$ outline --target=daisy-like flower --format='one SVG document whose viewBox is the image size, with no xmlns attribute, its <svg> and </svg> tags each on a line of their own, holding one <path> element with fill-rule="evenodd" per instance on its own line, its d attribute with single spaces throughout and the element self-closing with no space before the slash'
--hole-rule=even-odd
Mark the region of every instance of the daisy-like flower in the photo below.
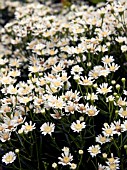
<svg viewBox="0 0 127 170">
<path fill-rule="evenodd" d="M 10 163 L 13 163 L 16 158 L 16 154 L 13 152 L 11 151 L 7 153 L 2 157 L 2 163 L 3 161 L 6 165 Z"/>
<path fill-rule="evenodd" d="M 121 96 L 117 101 L 118 102 L 114 102 L 114 104 L 120 106 L 120 107 L 127 106 L 127 101 L 125 97 L 123 100 Z"/>
<path fill-rule="evenodd" d="M 98 163 L 98 170 L 106 170 L 106 166 L 103 165 Z"/>
<path fill-rule="evenodd" d="M 109 70 L 112 72 L 114 72 L 119 69 L 120 66 L 117 65 L 119 64 L 111 63 L 109 65 Z"/>
<path fill-rule="evenodd" d="M 48 121 L 46 124 L 46 122 L 43 124 L 42 125 L 40 128 L 41 133 L 44 135 L 49 134 L 50 136 L 53 131 L 54 133 L 55 125 L 54 123 L 50 123 L 50 125 Z"/>
<path fill-rule="evenodd" d="M 18 96 L 17 98 L 20 104 L 21 103 L 22 103 L 26 105 L 26 104 L 32 100 L 33 100 L 32 96 L 29 97 L 25 96 L 20 97 Z"/>
<path fill-rule="evenodd" d="M 41 70 L 40 66 L 36 65 L 32 66 L 28 66 L 30 67 L 28 68 L 30 72 L 35 73 L 39 72 Z"/>
<path fill-rule="evenodd" d="M 79 75 L 82 73 L 83 69 L 82 67 L 79 67 L 79 65 L 76 65 L 72 67 L 71 72 L 72 75 L 78 74 Z"/>
<path fill-rule="evenodd" d="M 62 157 L 58 157 L 58 158 L 60 161 L 59 160 L 58 164 L 62 164 L 63 166 L 67 165 L 71 165 L 71 161 L 73 160 L 73 157 L 69 151 L 69 148 L 68 147 L 64 147 L 62 150 L 64 153 L 61 154 Z"/>
<path fill-rule="evenodd" d="M 89 70 L 88 76 L 92 78 L 93 79 L 97 79 L 100 75 L 98 70 L 94 70 L 94 69 L 90 71 Z"/>
<path fill-rule="evenodd" d="M 85 122 L 80 122 L 80 120 L 76 120 L 76 124 L 74 121 L 71 125 L 71 129 L 75 132 L 79 132 L 83 130 L 81 129 L 84 129 L 86 127 Z"/>
<path fill-rule="evenodd" d="M 103 61 L 104 65 L 107 65 L 113 62 L 114 60 L 113 56 L 110 56 L 106 55 L 106 56 L 102 58 L 102 63 Z"/>
<path fill-rule="evenodd" d="M 92 93 L 90 94 L 89 92 L 86 97 L 85 95 L 85 99 L 88 100 L 89 100 L 93 101 L 98 100 L 98 96 L 96 94 Z"/>
<path fill-rule="evenodd" d="M 110 72 L 109 68 L 105 67 L 107 68 L 103 68 L 101 71 L 100 69 L 99 76 L 102 76 L 107 77 Z"/>
<path fill-rule="evenodd" d="M 2 131 L 0 131 L 0 140 L 3 142 L 7 142 L 5 141 L 10 140 L 11 132 L 4 130 Z"/>
<path fill-rule="evenodd" d="M 81 80 L 79 80 L 79 84 L 86 86 L 91 86 L 93 83 L 94 82 L 91 77 L 88 77 L 88 79 L 85 75 L 85 77 L 81 76 Z"/>
<path fill-rule="evenodd" d="M 125 109 L 121 108 L 120 109 L 118 112 L 118 114 L 121 116 L 119 117 L 126 118 L 127 118 L 127 106 Z"/>
<path fill-rule="evenodd" d="M 127 131 L 127 120 L 126 120 L 122 122 L 124 123 L 122 124 L 121 125 L 122 132 Z"/>
<path fill-rule="evenodd" d="M 100 111 L 96 109 L 96 106 L 92 106 L 92 105 L 88 107 L 87 106 L 86 113 L 88 116 L 96 116 L 99 112 Z"/>
<path fill-rule="evenodd" d="M 125 90 L 123 90 L 123 94 L 127 96 L 127 91 Z"/>
<path fill-rule="evenodd" d="M 114 130 L 115 132 L 115 126 L 116 125 L 112 124 L 110 126 L 106 123 L 104 123 L 104 128 L 102 128 L 103 131 L 101 132 L 105 135 L 104 136 L 110 137 L 108 136 L 113 136 L 114 133 L 115 135 Z"/>
<path fill-rule="evenodd" d="M 102 83 L 97 89 L 97 95 L 98 93 L 101 94 L 106 94 L 113 91 L 111 90 L 112 88 L 112 86 L 108 87 L 108 83 Z"/>
<path fill-rule="evenodd" d="M 106 159 L 108 159 L 108 161 L 106 161 L 106 163 L 108 166 L 107 165 L 106 170 L 116 170 L 120 168 L 119 166 L 119 162 L 120 162 L 118 157 L 114 157 L 113 154 L 114 153 L 111 153 L 111 157 Z"/>
<path fill-rule="evenodd" d="M 109 138 L 105 136 L 102 136 L 101 134 L 96 137 L 96 142 L 100 143 L 101 145 L 105 143 L 110 141 L 110 138 Z"/>
<path fill-rule="evenodd" d="M 110 102 L 114 101 L 115 97 L 113 95 L 109 95 L 111 96 L 106 97 L 106 102 Z"/>
<path fill-rule="evenodd" d="M 94 157 L 98 154 L 102 152 L 101 151 L 100 149 L 101 149 L 99 145 L 95 145 L 94 147 L 93 145 L 91 146 L 87 149 L 91 156 Z"/>
<path fill-rule="evenodd" d="M 114 123 L 110 123 L 113 124 L 115 127 L 114 134 L 117 134 L 119 136 L 121 133 L 122 127 L 121 129 L 121 124 L 120 119 L 117 121 L 112 122 Z"/>
<path fill-rule="evenodd" d="M 33 131 L 36 127 L 35 126 L 35 122 L 32 126 L 32 121 L 30 121 L 29 124 L 26 122 L 25 121 L 25 125 L 22 125 L 21 130 L 24 130 L 22 131 L 26 134 L 31 131 Z"/>
</svg>

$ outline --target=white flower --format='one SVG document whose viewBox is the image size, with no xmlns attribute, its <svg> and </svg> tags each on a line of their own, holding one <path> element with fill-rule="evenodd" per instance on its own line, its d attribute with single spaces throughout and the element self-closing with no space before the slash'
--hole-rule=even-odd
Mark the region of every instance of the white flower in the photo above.
<svg viewBox="0 0 127 170">
<path fill-rule="evenodd" d="M 122 132 L 127 131 L 127 121 L 126 119 L 123 123 L 122 125 L 121 123 L 121 126 Z"/>
<path fill-rule="evenodd" d="M 83 85 L 84 86 L 91 86 L 93 83 L 93 81 L 91 77 L 88 77 L 88 79 L 85 75 L 85 77 L 81 76 L 81 80 L 79 80 L 79 84 Z"/>
<path fill-rule="evenodd" d="M 127 100 L 126 102 L 127 99 L 125 97 L 123 100 L 121 96 L 116 103 L 115 101 L 114 104 L 119 106 L 122 107 L 127 106 Z"/>
<path fill-rule="evenodd" d="M 121 50 L 123 53 L 127 51 L 127 45 L 122 45 L 121 48 Z"/>
<path fill-rule="evenodd" d="M 111 153 L 111 157 L 106 159 L 108 159 L 108 161 L 106 161 L 106 164 L 109 166 L 106 166 L 106 170 L 115 170 L 120 169 L 119 165 L 119 161 L 120 162 L 118 157 L 113 157 L 113 153 Z"/>
<path fill-rule="evenodd" d="M 112 63 L 114 60 L 113 56 L 110 56 L 106 55 L 106 56 L 102 58 L 102 61 L 104 64 L 105 65 Z"/>
<path fill-rule="evenodd" d="M 115 126 L 114 134 L 120 135 L 121 133 L 122 127 L 121 129 L 121 124 L 120 119 L 118 121 L 114 121 L 114 122 L 110 124 L 114 126 Z"/>
<path fill-rule="evenodd" d="M 62 157 L 58 157 L 58 158 L 60 161 L 59 160 L 58 164 L 62 164 L 63 166 L 67 165 L 71 165 L 71 161 L 73 160 L 73 156 L 72 156 L 70 152 L 69 154 L 69 148 L 68 147 L 64 147 L 62 150 L 64 153 L 61 154 Z"/>
<path fill-rule="evenodd" d="M 126 95 L 127 95 L 127 91 L 125 90 L 123 90 L 123 94 Z"/>
<path fill-rule="evenodd" d="M 89 92 L 86 97 L 85 95 L 85 99 L 88 100 L 89 100 L 93 101 L 98 100 L 98 96 L 96 94 L 92 93 L 90 94 Z"/>
<path fill-rule="evenodd" d="M 106 170 L 106 166 L 103 165 L 98 163 L 98 170 Z"/>
<path fill-rule="evenodd" d="M 76 65 L 72 67 L 71 72 L 72 75 L 78 74 L 79 75 L 82 73 L 83 69 L 82 67 L 79 67 L 79 65 Z"/>
<path fill-rule="evenodd" d="M 101 132 L 105 135 L 104 136 L 110 137 L 108 136 L 113 136 L 114 133 L 115 135 L 114 131 L 115 129 L 115 125 L 112 124 L 110 127 L 107 123 L 104 123 L 104 128 L 102 128 L 103 131 Z"/>
<path fill-rule="evenodd" d="M 86 127 L 85 122 L 80 122 L 80 120 L 76 120 L 76 124 L 74 121 L 71 125 L 71 129 L 75 132 L 79 132 Z"/>
<path fill-rule="evenodd" d="M 26 134 L 31 131 L 33 131 L 33 129 L 37 128 L 35 126 L 35 122 L 32 126 L 32 120 L 31 122 L 30 120 L 29 125 L 26 121 L 24 126 L 23 124 L 21 129 L 24 131 L 25 135 Z"/>
<path fill-rule="evenodd" d="M 13 163 L 16 158 L 16 156 L 14 152 L 11 151 L 7 153 L 2 157 L 2 162 L 4 162 L 6 164 Z"/>
<path fill-rule="evenodd" d="M 114 101 L 115 97 L 113 95 L 109 95 L 111 96 L 106 97 L 106 102 L 110 102 Z"/>
<path fill-rule="evenodd" d="M 112 88 L 112 86 L 108 87 L 108 83 L 102 83 L 97 89 L 97 95 L 98 93 L 102 94 L 106 94 L 113 91 L 111 90 Z M 100 88 L 99 89 L 99 87 L 100 87 Z"/>
<path fill-rule="evenodd" d="M 99 145 L 95 145 L 94 147 L 93 145 L 87 149 L 91 156 L 93 157 L 102 152 L 101 151 L 100 149 L 101 149 Z"/>
<path fill-rule="evenodd" d="M 92 105 L 88 107 L 87 106 L 86 113 L 88 116 L 96 116 L 99 112 L 100 111 L 96 109 L 96 106 L 92 106 Z"/>
<path fill-rule="evenodd" d="M 114 72 L 119 69 L 120 66 L 117 65 L 119 64 L 111 63 L 109 65 L 109 70 L 112 72 Z"/>
<path fill-rule="evenodd" d="M 5 141 L 10 140 L 11 132 L 4 130 L 2 131 L 0 131 L 0 140 L 3 142 L 7 142 Z"/>
<path fill-rule="evenodd" d="M 96 137 L 96 142 L 100 143 L 101 145 L 105 143 L 110 141 L 110 138 L 105 137 L 107 136 L 102 136 L 101 134 Z"/>
<path fill-rule="evenodd" d="M 54 132 L 55 126 L 55 124 L 54 123 L 50 123 L 50 125 L 48 121 L 47 123 L 44 123 L 40 128 L 40 130 L 44 136 L 45 135 L 47 134 L 51 135 L 52 132 Z"/>
<path fill-rule="evenodd" d="M 126 118 L 127 118 L 127 106 L 125 109 L 121 108 L 120 109 L 118 112 L 118 114 L 121 116 L 119 117 Z"/>
</svg>

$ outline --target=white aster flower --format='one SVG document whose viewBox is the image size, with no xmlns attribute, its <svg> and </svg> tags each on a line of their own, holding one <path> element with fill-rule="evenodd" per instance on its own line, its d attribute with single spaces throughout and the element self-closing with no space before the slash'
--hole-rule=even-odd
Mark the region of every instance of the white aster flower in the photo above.
<svg viewBox="0 0 127 170">
<path fill-rule="evenodd" d="M 78 65 L 76 65 L 72 67 L 71 72 L 72 75 L 78 74 L 79 75 L 82 73 L 83 69 L 83 68 Z"/>
<path fill-rule="evenodd" d="M 118 114 L 121 116 L 119 117 L 126 118 L 127 118 L 127 106 L 125 109 L 121 108 L 120 109 L 118 112 Z"/>
<path fill-rule="evenodd" d="M 93 101 L 98 100 L 98 96 L 96 94 L 92 93 L 90 94 L 89 92 L 86 97 L 85 95 L 85 99 L 88 100 L 89 100 Z"/>
<path fill-rule="evenodd" d="M 109 138 L 105 136 L 102 136 L 101 134 L 96 137 L 96 142 L 100 143 L 101 145 L 105 143 L 110 141 L 110 138 Z"/>
<path fill-rule="evenodd" d="M 102 58 L 102 63 L 103 61 L 104 65 L 107 65 L 113 62 L 114 60 L 113 56 L 110 56 L 106 55 L 106 56 Z"/>
<path fill-rule="evenodd" d="M 119 136 L 121 133 L 122 128 L 121 127 L 121 123 L 120 118 L 118 121 L 114 121 L 113 123 L 110 123 L 115 126 L 114 134 L 117 134 Z"/>
<path fill-rule="evenodd" d="M 100 149 L 101 149 L 99 145 L 95 145 L 94 147 L 93 145 L 91 146 L 87 149 L 91 156 L 93 157 L 102 152 L 101 151 Z"/>
<path fill-rule="evenodd" d="M 7 153 L 2 157 L 2 163 L 3 161 L 6 165 L 10 163 L 13 163 L 16 158 L 16 154 L 13 152 L 11 151 Z"/>
<path fill-rule="evenodd" d="M 30 120 L 29 125 L 26 121 L 24 126 L 23 124 L 21 128 L 22 129 L 25 134 L 26 134 L 31 131 L 33 131 L 36 127 L 35 126 L 35 122 L 32 126 L 32 120 L 31 122 Z"/>
<path fill-rule="evenodd" d="M 115 128 L 115 124 L 114 126 L 113 124 L 109 126 L 107 123 L 104 123 L 104 128 L 102 128 L 103 131 L 101 132 L 105 135 L 103 136 L 109 137 L 114 135 L 112 134 L 116 134 L 114 132 Z"/>
<path fill-rule="evenodd" d="M 122 124 L 121 125 L 122 132 L 123 132 L 127 131 L 127 120 L 126 120 L 122 122 L 124 123 Z"/>
<path fill-rule="evenodd" d="M 69 151 L 69 148 L 68 147 L 64 147 L 62 150 L 64 153 L 61 154 L 62 157 L 58 157 L 58 158 L 60 161 L 59 160 L 58 164 L 62 164 L 63 166 L 67 165 L 71 165 L 71 161 L 73 160 L 73 157 Z"/>
<path fill-rule="evenodd" d="M 86 110 L 86 114 L 89 116 L 96 116 L 99 112 L 100 111 L 96 109 L 96 106 L 91 106 L 93 105 L 89 106 L 88 106 Z"/>
<path fill-rule="evenodd" d="M 41 133 L 44 135 L 49 134 L 50 136 L 53 131 L 54 133 L 55 125 L 56 124 L 52 123 L 48 124 L 50 123 L 49 122 L 42 124 L 42 126 L 40 128 Z"/>
<path fill-rule="evenodd" d="M 108 87 L 108 83 L 102 83 L 97 89 L 97 95 L 98 93 L 102 94 L 106 94 L 113 91 L 111 90 L 112 88 L 112 86 Z"/>
<path fill-rule="evenodd" d="M 80 122 L 80 120 L 76 120 L 76 124 L 74 121 L 71 125 L 71 129 L 75 132 L 79 132 L 83 130 L 81 129 L 84 129 L 86 127 L 85 122 Z"/>
<path fill-rule="evenodd" d="M 85 75 L 85 77 L 81 76 L 81 80 L 79 80 L 79 84 L 83 85 L 84 86 L 91 86 L 93 83 L 94 82 L 91 77 L 88 77 L 88 79 Z"/>
</svg>

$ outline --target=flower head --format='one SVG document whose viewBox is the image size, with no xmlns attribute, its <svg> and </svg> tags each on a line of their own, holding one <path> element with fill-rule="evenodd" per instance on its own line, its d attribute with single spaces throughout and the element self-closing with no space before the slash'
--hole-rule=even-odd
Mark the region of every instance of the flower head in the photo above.
<svg viewBox="0 0 127 170">
<path fill-rule="evenodd" d="M 80 120 L 76 120 L 76 124 L 74 121 L 71 125 L 71 129 L 75 132 L 79 132 L 86 127 L 85 122 L 80 122 Z"/>
<path fill-rule="evenodd" d="M 91 156 L 93 157 L 102 152 L 99 150 L 101 149 L 99 145 L 95 145 L 94 147 L 93 145 L 91 146 L 87 149 Z"/>
<path fill-rule="evenodd" d="M 11 151 L 7 153 L 2 157 L 2 162 L 4 162 L 6 164 L 13 163 L 16 158 L 16 156 L 14 152 Z"/>
<path fill-rule="evenodd" d="M 52 132 L 54 132 L 55 126 L 55 125 L 56 124 L 52 123 L 46 122 L 48 123 L 44 123 L 40 128 L 40 130 L 44 136 L 45 135 L 47 134 L 51 135 Z"/>
</svg>

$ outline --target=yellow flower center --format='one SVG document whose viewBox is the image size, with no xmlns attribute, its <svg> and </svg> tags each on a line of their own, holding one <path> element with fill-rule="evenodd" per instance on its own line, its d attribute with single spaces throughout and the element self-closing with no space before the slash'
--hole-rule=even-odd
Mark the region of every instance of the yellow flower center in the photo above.
<svg viewBox="0 0 127 170">
<path fill-rule="evenodd" d="M 116 165 L 117 164 L 113 163 L 111 164 L 110 165 L 110 170 L 115 170 L 116 169 Z"/>
<path fill-rule="evenodd" d="M 89 80 L 85 79 L 84 81 L 83 79 L 83 83 L 89 83 Z"/>
<path fill-rule="evenodd" d="M 116 160 L 112 157 L 113 158 L 109 158 L 108 160 L 110 163 L 111 164 Z"/>
<path fill-rule="evenodd" d="M 78 130 L 82 129 L 82 124 L 79 124 L 79 123 L 75 125 L 75 128 Z"/>
<path fill-rule="evenodd" d="M 108 89 L 107 88 L 103 88 L 100 90 L 104 93 L 107 93 L 108 91 Z"/>
<path fill-rule="evenodd" d="M 111 61 L 111 59 L 110 58 L 106 58 L 104 61 L 107 63 L 110 63 Z"/>
<path fill-rule="evenodd" d="M 50 126 L 46 126 L 44 129 L 45 132 L 51 132 L 52 128 Z"/>
<path fill-rule="evenodd" d="M 28 125 L 24 128 L 28 131 L 32 129 L 32 126 Z"/>
<path fill-rule="evenodd" d="M 69 106 L 68 109 L 69 112 L 74 111 L 76 109 L 72 106 Z"/>
<path fill-rule="evenodd" d="M 55 53 L 55 51 L 54 50 L 50 50 L 50 55 L 54 55 Z"/>
<path fill-rule="evenodd" d="M 93 110 L 88 110 L 88 114 L 91 116 L 93 116 L 95 113 L 95 111 Z"/>
<path fill-rule="evenodd" d="M 105 142 L 106 141 L 106 137 L 101 137 L 100 140 L 101 142 Z"/>
<path fill-rule="evenodd" d="M 13 159 L 12 155 L 9 155 L 5 158 L 6 162 L 11 162 Z"/>
<path fill-rule="evenodd" d="M 91 151 L 91 152 L 96 154 L 97 152 L 98 154 L 98 149 L 97 148 L 93 148 Z"/>
<path fill-rule="evenodd" d="M 65 156 L 63 159 L 63 162 L 67 164 L 70 160 L 70 158 Z"/>
<path fill-rule="evenodd" d="M 112 129 L 107 129 L 104 131 L 108 134 L 112 134 Z"/>
<path fill-rule="evenodd" d="M 124 116 L 127 116 L 127 111 L 125 110 L 124 112 L 123 110 L 121 114 Z"/>
</svg>

